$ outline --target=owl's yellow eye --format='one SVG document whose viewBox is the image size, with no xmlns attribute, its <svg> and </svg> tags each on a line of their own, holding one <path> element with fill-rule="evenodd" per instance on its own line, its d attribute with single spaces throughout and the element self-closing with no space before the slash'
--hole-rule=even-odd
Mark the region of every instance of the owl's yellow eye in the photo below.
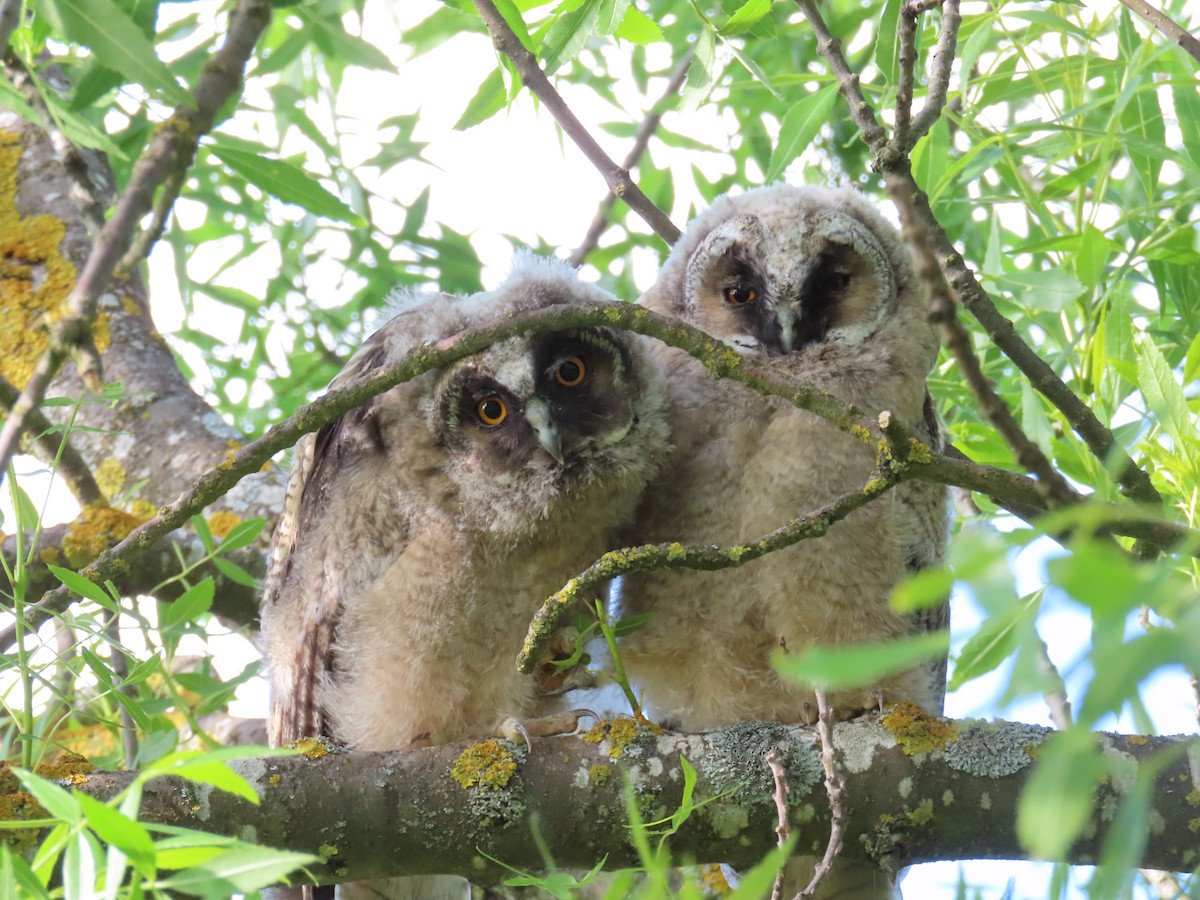
<svg viewBox="0 0 1200 900">
<path fill-rule="evenodd" d="M 744 305 L 757 299 L 757 292 L 751 287 L 739 281 L 737 284 L 724 289 L 723 294 L 725 301 L 732 305 Z"/>
<path fill-rule="evenodd" d="M 584 360 L 578 356 L 571 356 L 562 362 L 554 373 L 555 381 L 563 387 L 575 387 L 582 383 L 586 376 L 587 370 Z"/>
<path fill-rule="evenodd" d="M 506 418 L 508 412 L 507 406 L 501 397 L 497 395 L 490 395 L 480 400 L 477 405 L 477 414 L 480 421 L 485 425 L 491 427 L 498 425 Z"/>
</svg>

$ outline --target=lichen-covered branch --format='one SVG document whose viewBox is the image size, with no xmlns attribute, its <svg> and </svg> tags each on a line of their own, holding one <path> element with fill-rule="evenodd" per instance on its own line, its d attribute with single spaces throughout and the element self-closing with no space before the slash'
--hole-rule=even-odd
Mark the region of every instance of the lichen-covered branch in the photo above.
<svg viewBox="0 0 1200 900">
<path fill-rule="evenodd" d="M 194 156 L 199 139 L 211 128 L 218 112 L 242 82 L 245 66 L 260 34 L 271 18 L 270 0 L 239 0 L 231 15 L 229 28 L 223 45 L 204 69 L 195 91 L 195 107 L 180 106 L 159 129 L 135 165 L 129 181 L 106 224 L 96 238 L 90 254 L 66 300 L 64 314 L 50 327 L 50 345 L 35 365 L 32 377 L 22 386 L 22 394 L 0 427 L 0 471 L 6 467 L 30 410 L 38 407 L 57 371 L 68 356 L 80 351 L 93 357 L 96 353 L 91 334 L 98 298 L 107 287 L 116 264 L 127 249 L 139 219 L 151 209 L 154 193 L 166 174 L 181 164 L 186 169 Z"/>
<path fill-rule="evenodd" d="M 627 169 L 616 164 L 590 135 L 552 85 L 532 54 L 526 48 L 490 0 L 472 0 L 490 34 L 497 50 L 505 55 L 517 69 L 524 84 L 542 101 L 558 123 L 605 179 L 611 192 L 637 213 L 663 241 L 670 245 L 678 239 L 680 232 L 665 213 L 652 202 L 632 180 Z"/>
<path fill-rule="evenodd" d="M 632 145 L 621 166 L 626 170 L 632 170 L 642 157 L 661 120 L 665 106 L 681 89 L 694 56 L 695 48 L 693 44 L 685 53 L 676 65 L 659 100 L 639 125 Z M 583 240 L 570 257 L 571 264 L 577 267 L 583 264 L 587 256 L 597 245 L 608 224 L 608 216 L 616 200 L 616 195 L 610 190 L 602 202 Z"/>
<path fill-rule="evenodd" d="M 778 747 L 790 790 L 791 828 L 801 847 L 824 846 L 831 825 L 818 741 L 812 728 L 746 722 L 701 735 L 655 734 L 630 720 L 618 720 L 585 735 L 534 739 L 529 748 L 497 741 L 381 753 L 326 753 L 319 746 L 308 756 L 253 758 L 229 764 L 248 780 L 262 800 L 257 806 L 211 787 L 165 777 L 148 783 L 139 819 L 245 837 L 258 843 L 321 855 L 312 875 L 322 882 L 438 872 L 468 874 L 477 884 L 508 876 L 483 853 L 520 869 L 539 869 L 546 865 L 529 830 L 535 819 L 545 846 L 558 867 L 588 869 L 607 854 L 610 869 L 637 861 L 625 821 L 625 784 L 629 782 L 646 819 L 668 818 L 682 804 L 682 757 L 697 771 L 693 813 L 669 843 L 675 858 L 744 866 L 757 861 L 775 845 L 774 779 L 761 760 Z M 1052 730 L 1018 723 L 936 720 L 899 706 L 882 717 L 870 716 L 831 727 L 846 784 L 845 855 L 890 869 L 931 859 L 1023 858 L 1015 830 L 1017 801 Z M 1123 775 L 1098 782 L 1090 822 L 1066 856 L 1066 862 L 1095 863 L 1120 805 L 1142 771 L 1155 780 L 1148 820 L 1152 832 L 1142 865 L 1188 871 L 1195 863 L 1193 785 L 1199 778 L 1193 739 L 1099 734 L 1100 753 Z M 72 788 L 106 799 L 129 784 L 134 773 L 93 772 L 72 778 Z"/>
</svg>

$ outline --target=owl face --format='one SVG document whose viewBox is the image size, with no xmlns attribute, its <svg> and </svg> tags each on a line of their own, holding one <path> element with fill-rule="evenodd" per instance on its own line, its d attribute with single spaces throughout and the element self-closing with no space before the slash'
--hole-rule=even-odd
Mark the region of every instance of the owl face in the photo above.
<svg viewBox="0 0 1200 900">
<path fill-rule="evenodd" d="M 893 230 L 872 206 L 852 191 L 775 185 L 720 199 L 690 225 L 688 234 L 674 249 L 653 292 L 661 294 L 669 312 L 732 344 L 741 354 L 778 356 L 825 344 L 852 346 L 868 341 L 895 311 L 901 290 L 911 279 L 911 265 Z"/>
<path fill-rule="evenodd" d="M 338 465 L 367 481 L 403 487 L 403 497 L 414 497 L 413 514 L 434 517 L 470 530 L 529 534 L 563 499 L 578 496 L 598 485 L 644 482 L 667 442 L 658 375 L 630 335 L 602 327 L 512 337 L 438 371 L 429 372 L 378 396 L 328 427 L 317 440 L 337 447 Z M 458 333 L 520 312 L 611 297 L 579 280 L 567 266 L 533 257 L 522 257 L 507 281 L 492 291 L 466 297 L 427 295 L 399 299 L 399 312 L 371 337 L 334 385 L 349 382 L 425 343 L 451 339 Z M 382 479 L 380 468 L 401 466 Z"/>
<path fill-rule="evenodd" d="M 630 349 L 624 337 L 597 329 L 539 335 L 506 341 L 454 366 L 439 382 L 435 396 L 436 428 L 447 447 L 462 460 L 463 467 L 481 478 L 504 484 L 539 475 L 563 487 L 605 458 L 607 448 L 618 446 L 636 424 L 635 400 L 641 387 L 633 378 Z"/>
</svg>

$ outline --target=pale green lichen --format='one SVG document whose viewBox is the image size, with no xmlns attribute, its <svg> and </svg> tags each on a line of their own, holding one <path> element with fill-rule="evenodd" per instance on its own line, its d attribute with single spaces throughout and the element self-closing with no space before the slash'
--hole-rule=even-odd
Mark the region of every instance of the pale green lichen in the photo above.
<svg viewBox="0 0 1200 900">
<path fill-rule="evenodd" d="M 1013 774 L 1029 766 L 1033 760 L 1032 756 L 1053 729 L 1013 722 L 995 724 L 979 721 L 959 722 L 957 738 L 944 750 L 944 758 L 951 768 L 976 776 L 998 778 Z"/>
</svg>

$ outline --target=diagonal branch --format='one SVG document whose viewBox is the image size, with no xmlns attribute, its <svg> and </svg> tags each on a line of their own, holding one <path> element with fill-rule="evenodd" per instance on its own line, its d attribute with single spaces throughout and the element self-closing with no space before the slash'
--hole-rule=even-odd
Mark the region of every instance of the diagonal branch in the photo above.
<svg viewBox="0 0 1200 900">
<path fill-rule="evenodd" d="M 888 142 L 872 108 L 862 94 L 858 75 L 851 71 L 837 39 L 832 36 L 813 0 L 794 0 L 818 37 L 817 48 L 836 76 L 840 90 L 850 106 L 851 115 L 873 153 L 877 171 L 898 181 L 902 189 L 908 192 L 915 222 L 930 238 L 940 266 L 956 296 L 982 326 L 990 338 L 1026 377 L 1060 412 L 1097 458 L 1115 468 L 1116 480 L 1124 496 L 1161 510 L 1162 501 L 1147 472 L 1138 467 L 1110 431 L 1039 355 L 1018 334 L 1010 321 L 1001 314 L 975 277 L 932 212 L 927 196 L 915 182 L 907 156 Z"/>
<path fill-rule="evenodd" d="M 89 336 L 99 294 L 106 288 L 116 265 L 128 246 L 138 221 L 151 207 L 155 190 L 166 174 L 182 161 L 184 169 L 190 164 L 201 136 L 211 129 L 218 111 L 242 83 L 245 66 L 259 37 L 271 18 L 270 0 L 240 0 L 232 14 L 225 43 L 205 67 L 195 90 L 195 108 L 179 106 L 162 125 L 135 165 L 130 180 L 106 225 L 94 240 L 93 249 L 65 303 L 65 313 L 51 328 L 50 345 L 37 362 L 32 376 L 0 428 L 0 471 L 5 468 L 31 411 L 40 405 L 51 381 L 69 354 L 83 352 L 85 366 L 96 351 Z"/>
<path fill-rule="evenodd" d="M 894 142 L 906 155 L 919 139 L 927 133 L 940 116 L 946 104 L 952 65 L 955 58 L 958 32 L 961 24 L 961 16 L 959 10 L 959 0 L 944 0 L 938 43 L 933 50 L 930 63 L 929 84 L 924 105 L 920 113 L 913 119 L 911 132 L 904 141 L 900 140 L 898 128 Z M 909 0 L 905 7 L 920 11 L 923 6 L 916 0 Z"/>
<path fill-rule="evenodd" d="M 660 122 L 666 105 L 682 88 L 695 52 L 694 44 L 687 51 L 676 66 L 661 97 L 640 125 L 635 135 L 634 142 L 622 163 L 623 169 L 630 170 L 636 166 L 646 149 Z M 602 202 L 583 240 L 570 257 L 571 265 L 577 267 L 583 264 L 587 256 L 596 246 L 608 223 L 609 215 L 617 196 L 610 190 Z"/>
<path fill-rule="evenodd" d="M 1191 34 L 1167 16 L 1160 10 L 1144 0 L 1119 0 L 1123 5 L 1158 30 L 1196 60 L 1200 63 L 1200 40 Z"/>
<path fill-rule="evenodd" d="M 915 274 L 928 293 L 930 304 L 930 319 L 938 328 L 942 342 L 953 354 L 958 364 L 958 370 L 974 396 L 977 407 L 1011 448 L 1019 464 L 1035 475 L 1049 498 L 1060 504 L 1076 502 L 1082 498 L 1066 481 L 1040 449 L 1025 433 L 1006 403 L 996 392 L 984 373 L 972 346 L 969 335 L 958 318 L 957 306 L 930 245 L 926 231 L 918 226 L 910 195 L 895 178 L 887 178 L 888 191 L 899 208 L 906 239 L 913 252 Z"/>
<path fill-rule="evenodd" d="M 39 410 L 33 409 L 27 415 L 27 424 L 32 432 L 28 441 L 41 461 L 55 460 L 55 470 L 66 482 L 69 489 L 80 505 L 106 505 L 107 501 L 95 480 L 92 471 L 68 440 L 55 433 L 55 427 Z M 0 376 L 0 404 L 11 407 L 21 393 L 5 379 Z"/>
<path fill-rule="evenodd" d="M 668 246 L 675 243 L 681 233 L 665 213 L 657 208 L 632 180 L 627 169 L 617 165 L 590 135 L 552 85 L 532 54 L 528 51 L 496 8 L 492 0 L 472 0 L 491 36 L 496 49 L 510 59 L 520 74 L 522 81 L 545 105 L 559 124 L 605 179 L 612 193 L 626 202 Z"/>
</svg>

